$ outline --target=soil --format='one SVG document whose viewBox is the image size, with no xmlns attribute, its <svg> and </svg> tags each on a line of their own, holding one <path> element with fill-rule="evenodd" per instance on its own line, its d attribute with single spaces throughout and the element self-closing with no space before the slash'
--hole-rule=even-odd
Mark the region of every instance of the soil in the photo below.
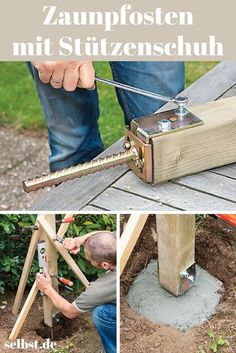
<svg viewBox="0 0 236 353">
<path fill-rule="evenodd" d="M 29 208 L 40 198 L 48 192 L 49 188 L 37 191 L 33 193 L 25 193 L 22 187 L 22 181 L 36 175 L 41 175 L 48 171 L 48 160 L 49 148 L 46 135 L 44 130 L 34 129 L 18 132 L 15 128 L 0 126 L 0 141 L 1 157 L 0 172 L 0 210 L 20 210 Z"/>
<path fill-rule="evenodd" d="M 54 344 L 53 349 L 55 349 L 57 353 L 97 353 L 102 352 L 102 346 L 98 335 L 91 319 L 91 314 L 87 313 L 73 320 L 66 319 L 64 316 L 60 316 L 60 322 L 55 326 L 54 333 Z M 19 335 L 18 339 L 24 339 L 25 342 L 34 342 L 35 340 L 40 344 L 44 343 L 50 336 L 50 328 L 44 326 L 43 321 L 43 312 L 42 299 L 39 294 L 31 309 L 23 327 Z M 37 349 L 33 348 L 23 349 L 15 349 L 13 350 L 5 347 L 6 342 L 10 343 L 8 337 L 14 325 L 16 318 L 11 312 L 11 309 L 13 304 L 15 293 L 8 294 L 8 295 L 2 298 L 1 301 L 7 301 L 7 305 L 4 309 L 0 309 L 0 315 L 1 319 L 0 328 L 0 352 L 3 353 L 15 352 L 14 353 L 23 352 L 27 353 L 40 352 L 52 352 L 52 349 Z M 69 349 L 60 350 L 58 350 L 63 347 L 69 347 Z"/>
<path fill-rule="evenodd" d="M 140 316 L 130 309 L 126 301 L 126 295 L 132 283 L 139 272 L 146 267 L 151 259 L 157 259 L 157 241 L 155 229 L 155 216 L 149 216 L 148 220 L 144 228 L 133 252 L 121 277 L 121 353 L 142 353 L 146 352 L 169 353 L 212 353 L 210 346 L 213 342 L 215 338 L 222 337 L 225 343 L 217 348 L 217 353 L 236 353 L 236 229 L 235 229 L 220 221 L 208 216 L 197 221 L 196 232 L 196 262 L 214 276 L 224 283 L 225 292 L 220 304 L 215 315 L 205 323 L 200 326 L 191 329 L 185 332 L 180 331 L 167 325 L 153 323 Z M 122 226 L 127 219 L 127 215 L 122 220 Z M 215 337 L 209 337 L 208 333 L 212 333 Z"/>
</svg>

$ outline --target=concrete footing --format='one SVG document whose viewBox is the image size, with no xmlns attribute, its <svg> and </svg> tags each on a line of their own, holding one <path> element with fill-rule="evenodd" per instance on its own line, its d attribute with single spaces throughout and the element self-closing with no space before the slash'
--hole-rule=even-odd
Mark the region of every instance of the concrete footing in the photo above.
<svg viewBox="0 0 236 353">
<path fill-rule="evenodd" d="M 223 292 L 223 286 L 221 282 L 211 275 L 205 270 L 197 266 L 196 279 L 194 286 L 182 296 L 176 297 L 160 287 L 158 279 L 158 261 L 151 261 L 147 268 L 139 274 L 128 292 L 127 299 L 130 306 L 134 311 L 151 321 L 158 323 L 165 323 L 184 331 L 194 326 L 200 325 L 214 314 Z"/>
</svg>

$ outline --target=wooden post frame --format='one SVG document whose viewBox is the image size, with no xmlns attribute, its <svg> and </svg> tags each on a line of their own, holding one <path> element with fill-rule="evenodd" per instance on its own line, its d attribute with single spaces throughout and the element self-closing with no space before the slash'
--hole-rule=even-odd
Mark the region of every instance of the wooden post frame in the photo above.
<svg viewBox="0 0 236 353">
<path fill-rule="evenodd" d="M 37 217 L 36 224 L 39 229 L 33 232 L 30 244 L 22 274 L 13 307 L 13 313 L 17 315 L 21 303 L 26 283 L 37 245 L 39 240 L 44 240 L 46 243 L 46 254 L 49 273 L 56 272 L 57 274 L 57 249 L 81 281 L 86 288 L 89 284 L 88 281 L 63 245 L 53 238 L 57 236 L 63 238 L 70 224 L 62 223 L 57 234 L 56 229 L 55 214 L 50 214 L 46 215 L 40 215 Z M 38 289 L 35 281 L 12 330 L 9 337 L 10 340 L 16 340 L 21 329 L 38 292 Z M 53 314 L 57 311 L 50 299 L 47 296 L 43 297 L 44 319 L 45 324 L 52 328 L 53 325 Z M 58 283 L 53 281 L 53 287 L 58 291 Z M 68 218 L 74 215 L 69 214 L 64 217 Z"/>
<path fill-rule="evenodd" d="M 62 244 L 57 241 L 54 240 L 55 236 L 56 238 L 56 234 L 55 232 L 45 219 L 41 219 L 39 221 L 43 229 L 45 230 L 48 237 L 58 251 L 71 268 L 72 270 L 78 277 L 85 287 L 88 287 L 89 283 L 87 279 L 77 265 L 68 252 L 63 246 Z"/>
<path fill-rule="evenodd" d="M 12 310 L 13 315 L 17 315 L 19 311 L 23 296 L 26 284 L 28 278 L 32 263 L 35 253 L 39 239 L 41 231 L 41 227 L 39 227 L 38 220 L 39 216 L 38 215 L 36 222 L 37 227 L 38 225 L 38 229 L 33 231 L 30 243 L 25 261 L 22 273 L 17 291 L 14 302 Z"/>
<path fill-rule="evenodd" d="M 160 285 L 171 293 L 177 296 L 183 294 L 183 292 L 190 288 L 191 286 L 183 288 L 186 284 L 185 280 L 188 275 L 187 270 L 194 267 L 195 261 L 195 214 L 189 214 L 185 215 L 177 214 L 160 214 L 156 216 L 158 243 L 159 274 Z M 181 278 L 181 273 L 184 276 Z"/>
</svg>

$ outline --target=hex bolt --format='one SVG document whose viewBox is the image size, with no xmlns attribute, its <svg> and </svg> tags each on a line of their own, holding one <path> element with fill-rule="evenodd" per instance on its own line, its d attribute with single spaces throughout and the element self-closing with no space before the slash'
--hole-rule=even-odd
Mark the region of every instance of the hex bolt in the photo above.
<svg viewBox="0 0 236 353">
<path fill-rule="evenodd" d="M 164 120 L 160 120 L 159 123 L 159 127 L 162 132 L 166 132 L 170 130 L 171 130 L 171 121 L 166 119 L 162 119 Z"/>
<path fill-rule="evenodd" d="M 175 102 L 178 106 L 177 110 L 176 108 L 176 113 L 180 118 L 187 114 L 188 112 L 185 107 L 188 102 L 188 98 L 183 96 L 179 97 L 177 97 L 175 98 Z"/>
<path fill-rule="evenodd" d="M 181 278 L 183 278 L 187 279 L 191 282 L 192 282 L 193 284 L 195 279 L 193 275 L 191 275 L 186 271 L 180 273 Z"/>
<path fill-rule="evenodd" d="M 142 169 L 144 165 L 143 161 L 140 159 L 139 159 L 135 161 L 135 164 L 137 168 Z"/>
<path fill-rule="evenodd" d="M 123 145 L 123 148 L 126 149 L 126 150 L 131 148 L 131 144 L 130 141 L 125 141 Z"/>
</svg>

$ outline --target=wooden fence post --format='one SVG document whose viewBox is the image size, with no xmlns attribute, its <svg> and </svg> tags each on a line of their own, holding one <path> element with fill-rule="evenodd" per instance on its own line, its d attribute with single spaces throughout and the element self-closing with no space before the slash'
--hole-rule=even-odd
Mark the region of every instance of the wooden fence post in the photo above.
<svg viewBox="0 0 236 353">
<path fill-rule="evenodd" d="M 182 282 L 180 274 L 183 273 L 195 263 L 195 215 L 165 214 L 160 214 L 156 216 L 157 225 L 158 243 L 159 275 L 159 280 L 162 287 L 177 296 L 183 294 Z"/>
<path fill-rule="evenodd" d="M 48 273 L 58 273 L 57 258 L 57 251 L 53 244 L 50 241 L 44 229 L 42 229 L 40 239 L 45 241 L 46 245 L 45 247 L 46 249 L 46 256 L 48 268 Z M 44 319 L 44 323 L 50 327 L 53 327 L 53 315 L 58 311 L 48 296 L 44 295 L 43 298 Z M 44 215 L 39 219 L 42 219 L 46 221 L 52 228 L 56 233 L 55 214 L 46 214 L 48 215 Z M 52 277 L 52 283 L 53 287 L 57 292 L 58 290 L 58 283 L 56 279 Z"/>
</svg>

